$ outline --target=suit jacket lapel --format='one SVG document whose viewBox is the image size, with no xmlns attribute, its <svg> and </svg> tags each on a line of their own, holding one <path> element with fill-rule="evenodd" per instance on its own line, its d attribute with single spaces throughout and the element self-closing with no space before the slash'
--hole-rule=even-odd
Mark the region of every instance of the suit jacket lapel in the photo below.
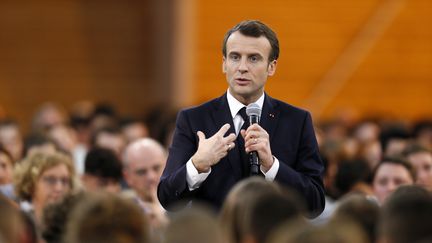
<svg viewBox="0 0 432 243">
<path fill-rule="evenodd" d="M 235 129 L 233 124 L 233 120 L 231 115 L 230 110 L 226 96 L 226 92 L 225 94 L 215 101 L 214 106 L 213 118 L 215 123 L 215 131 L 218 131 L 224 124 L 228 123 L 230 124 L 230 128 L 226 134 L 235 133 Z M 242 174 L 241 169 L 241 159 L 237 145 L 235 148 L 229 151 L 227 157 L 226 157 L 230 164 L 232 168 L 235 175 L 240 178 Z"/>
<path fill-rule="evenodd" d="M 274 138 L 274 132 L 276 131 L 275 127 L 276 128 L 279 116 L 279 111 L 277 108 L 277 103 L 270 97 L 266 94 L 265 93 L 265 98 L 264 102 L 260 121 L 260 125 L 266 130 L 269 135 L 270 139 L 270 142 L 272 142 L 272 138 Z"/>
</svg>

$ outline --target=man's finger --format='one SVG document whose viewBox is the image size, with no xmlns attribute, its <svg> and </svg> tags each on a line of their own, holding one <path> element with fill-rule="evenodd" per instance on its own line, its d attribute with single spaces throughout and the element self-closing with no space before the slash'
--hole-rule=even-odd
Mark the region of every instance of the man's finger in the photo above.
<svg viewBox="0 0 432 243">
<path fill-rule="evenodd" d="M 226 138 L 225 136 L 225 140 L 228 144 L 228 142 L 232 142 L 236 140 L 236 135 L 233 133 L 229 134 Z"/>
<path fill-rule="evenodd" d="M 240 133 L 243 138 L 244 139 L 246 135 L 246 130 L 242 129 L 241 128 Z"/>
<path fill-rule="evenodd" d="M 218 134 L 222 136 L 224 136 L 227 131 L 229 130 L 230 126 L 231 125 L 227 123 L 223 125 L 217 133 Z"/>
<path fill-rule="evenodd" d="M 198 131 L 197 134 L 199 141 L 200 142 L 204 140 L 206 139 L 204 138 L 206 138 L 204 133 L 200 131 Z"/>
</svg>

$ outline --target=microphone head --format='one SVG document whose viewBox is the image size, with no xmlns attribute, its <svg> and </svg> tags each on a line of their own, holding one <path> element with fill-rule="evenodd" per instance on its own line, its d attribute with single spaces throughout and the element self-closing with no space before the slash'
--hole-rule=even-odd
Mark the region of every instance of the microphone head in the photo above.
<svg viewBox="0 0 432 243">
<path fill-rule="evenodd" d="M 249 117 L 251 116 L 255 116 L 260 117 L 261 115 L 261 108 L 259 107 L 260 106 L 254 103 L 249 104 L 246 108 L 246 113 Z"/>
</svg>

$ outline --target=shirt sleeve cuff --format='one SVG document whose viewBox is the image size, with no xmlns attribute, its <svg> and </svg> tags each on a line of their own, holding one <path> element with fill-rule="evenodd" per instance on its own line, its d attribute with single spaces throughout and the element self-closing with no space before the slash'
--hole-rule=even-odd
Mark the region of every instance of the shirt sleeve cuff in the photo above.
<svg viewBox="0 0 432 243">
<path fill-rule="evenodd" d="M 211 167 L 210 170 L 207 172 L 203 173 L 199 173 L 193 164 L 191 159 L 189 159 L 189 160 L 186 164 L 186 180 L 190 191 L 194 190 L 200 187 L 200 186 L 205 180 L 211 172 Z"/>
<path fill-rule="evenodd" d="M 269 181 L 274 181 L 275 178 L 279 169 L 279 160 L 277 158 L 273 156 L 274 160 L 274 162 L 272 166 L 266 173 L 264 171 L 263 173 L 262 166 L 260 169 L 261 171 L 264 175 L 266 180 Z"/>
</svg>

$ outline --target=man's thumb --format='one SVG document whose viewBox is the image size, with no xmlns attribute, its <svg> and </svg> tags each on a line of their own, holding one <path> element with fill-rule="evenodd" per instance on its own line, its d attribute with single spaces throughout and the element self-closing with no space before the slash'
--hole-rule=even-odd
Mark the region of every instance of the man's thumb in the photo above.
<svg viewBox="0 0 432 243">
<path fill-rule="evenodd" d="M 197 135 L 199 139 L 199 143 L 200 142 L 203 140 L 205 140 L 205 134 L 203 132 L 199 131 L 198 130 Z"/>
</svg>

